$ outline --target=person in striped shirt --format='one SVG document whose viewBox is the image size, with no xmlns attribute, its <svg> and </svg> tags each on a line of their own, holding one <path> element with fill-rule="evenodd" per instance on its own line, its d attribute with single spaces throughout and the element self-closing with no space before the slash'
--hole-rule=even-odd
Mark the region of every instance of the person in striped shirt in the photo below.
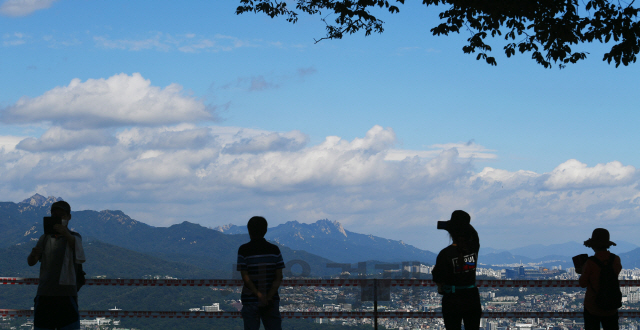
<svg viewBox="0 0 640 330">
<path fill-rule="evenodd" d="M 266 241 L 264 237 L 267 231 L 268 223 L 264 217 L 254 216 L 248 222 L 247 226 L 251 242 L 241 245 L 238 251 L 237 268 L 241 273 L 244 284 L 241 295 L 242 307 L 242 314 L 245 330 L 259 330 L 261 319 L 265 330 L 281 330 L 281 316 L 279 310 L 279 300 L 278 289 L 283 279 L 282 270 L 285 266 L 280 250 L 277 246 Z"/>
</svg>

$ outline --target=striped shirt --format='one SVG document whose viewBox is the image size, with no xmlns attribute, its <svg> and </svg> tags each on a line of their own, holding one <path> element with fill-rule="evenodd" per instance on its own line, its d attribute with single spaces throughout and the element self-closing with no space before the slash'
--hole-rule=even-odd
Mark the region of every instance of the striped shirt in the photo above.
<svg viewBox="0 0 640 330">
<path fill-rule="evenodd" d="M 268 242 L 263 238 L 252 240 L 248 243 L 241 245 L 238 251 L 237 266 L 237 271 L 247 271 L 251 280 L 257 289 L 266 296 L 271 288 L 272 284 L 275 279 L 276 270 L 285 268 L 284 262 L 279 248 L 275 245 Z M 249 288 L 245 284 L 242 291 L 241 298 L 243 304 L 250 303 L 259 303 L 258 299 Z M 275 301 L 280 301 L 277 291 L 272 299 Z"/>
</svg>

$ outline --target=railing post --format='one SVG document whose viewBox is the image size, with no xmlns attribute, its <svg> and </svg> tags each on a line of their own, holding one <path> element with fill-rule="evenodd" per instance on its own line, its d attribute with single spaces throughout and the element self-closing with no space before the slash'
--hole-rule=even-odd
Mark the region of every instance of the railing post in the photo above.
<svg viewBox="0 0 640 330">
<path fill-rule="evenodd" d="M 373 288 L 374 304 L 374 310 L 373 308 L 374 316 L 374 330 L 378 330 L 378 313 L 377 309 L 378 305 L 377 283 L 377 279 L 373 279 L 373 284 L 374 284 Z"/>
</svg>

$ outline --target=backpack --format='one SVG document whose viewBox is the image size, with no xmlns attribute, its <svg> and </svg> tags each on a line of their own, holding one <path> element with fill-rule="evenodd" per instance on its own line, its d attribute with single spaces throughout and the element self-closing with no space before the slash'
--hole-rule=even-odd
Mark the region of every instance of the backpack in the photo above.
<svg viewBox="0 0 640 330">
<path fill-rule="evenodd" d="M 620 308 L 622 305 L 622 295 L 619 284 L 618 276 L 613 268 L 613 263 L 616 257 L 612 252 L 606 265 L 594 256 L 588 258 L 600 267 L 599 289 L 596 293 L 596 305 L 603 310 L 614 310 Z"/>
<path fill-rule="evenodd" d="M 86 272 L 83 271 L 83 265 L 75 262 L 76 259 L 75 250 L 74 248 L 73 255 L 74 265 L 74 269 L 76 276 L 76 283 L 77 291 L 78 293 L 80 289 L 86 282 L 86 277 L 85 279 Z"/>
</svg>

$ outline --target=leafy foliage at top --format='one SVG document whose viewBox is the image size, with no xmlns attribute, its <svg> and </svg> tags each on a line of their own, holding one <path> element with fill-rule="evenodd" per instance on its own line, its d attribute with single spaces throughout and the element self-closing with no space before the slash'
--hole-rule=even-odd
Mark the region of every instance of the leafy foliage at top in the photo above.
<svg viewBox="0 0 640 330">
<path fill-rule="evenodd" d="M 453 32 L 467 31 L 471 34 L 462 50 L 466 53 L 477 53 L 477 60 L 484 59 L 488 64 L 497 65 L 495 58 L 487 55 L 493 48 L 484 41 L 489 37 L 502 37 L 509 42 L 503 49 L 508 58 L 517 53 L 531 53 L 531 58 L 548 69 L 555 63 L 561 68 L 586 58 L 588 53 L 572 50 L 574 45 L 596 41 L 607 43 L 613 40 L 612 48 L 604 54 L 603 60 L 616 65 L 635 63 L 639 51 L 640 25 L 638 21 L 639 9 L 634 6 L 634 2 L 602 0 L 422 0 L 423 6 L 447 6 L 446 10 L 440 12 L 439 18 L 444 21 L 430 30 L 433 35 L 447 35 Z M 241 5 L 237 7 L 236 14 L 248 12 L 265 13 L 271 17 L 284 16 L 288 22 L 295 23 L 298 19 L 298 11 L 311 15 L 335 15 L 335 20 L 329 24 L 326 16 L 320 19 L 326 23 L 326 36 L 317 40 L 330 39 L 341 39 L 344 35 L 363 31 L 367 36 L 373 32 L 382 33 L 384 22 L 372 14 L 371 10 L 378 7 L 397 14 L 400 9 L 393 1 L 379 0 L 296 0 L 296 9 L 290 9 L 285 0 L 240 0 Z M 405 0 L 395 0 L 396 4 L 404 4 Z"/>
</svg>

